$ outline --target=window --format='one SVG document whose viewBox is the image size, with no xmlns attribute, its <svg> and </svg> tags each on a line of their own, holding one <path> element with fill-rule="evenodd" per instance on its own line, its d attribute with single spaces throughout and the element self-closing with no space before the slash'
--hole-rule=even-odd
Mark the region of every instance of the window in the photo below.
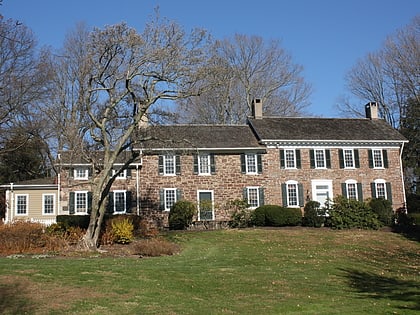
<svg viewBox="0 0 420 315">
<path fill-rule="evenodd" d="M 288 181 L 284 184 L 282 184 L 283 206 L 288 207 L 296 207 L 303 206 L 303 189 L 301 184 L 300 183 L 299 185 L 297 181 L 290 180 L 292 181 Z"/>
<path fill-rule="evenodd" d="M 371 185 L 372 194 L 372 198 L 381 198 L 386 199 L 392 201 L 392 196 L 391 183 L 384 181 L 386 180 L 380 179 L 376 179 Z"/>
<path fill-rule="evenodd" d="M 350 169 L 359 168 L 360 166 L 359 157 L 359 153 L 357 149 L 340 149 L 339 152 L 339 158 L 340 168 L 346 168 Z"/>
<path fill-rule="evenodd" d="M 262 172 L 262 158 L 261 154 L 254 154 L 250 153 L 252 154 L 241 154 L 241 169 L 242 173 L 249 174 L 261 174 Z"/>
<path fill-rule="evenodd" d="M 380 169 L 384 168 L 388 168 L 388 164 L 387 151 L 382 149 L 373 149 L 368 151 L 369 153 L 369 167 L 372 168 L 376 168 Z"/>
<path fill-rule="evenodd" d="M 159 174 L 162 175 L 170 175 L 168 176 L 175 175 L 179 175 L 180 173 L 180 156 L 178 155 L 162 155 L 160 156 L 159 157 Z"/>
<path fill-rule="evenodd" d="M 342 195 L 348 199 L 351 200 L 358 200 L 363 201 L 362 187 L 361 183 L 357 183 L 356 180 L 349 179 L 351 180 L 346 180 L 342 185 Z"/>
<path fill-rule="evenodd" d="M 43 204 L 42 206 L 43 210 L 43 214 L 47 215 L 52 214 L 54 214 L 55 202 L 55 195 L 53 194 L 43 194 L 42 200 Z"/>
<path fill-rule="evenodd" d="M 88 211 L 88 193 L 86 192 L 75 192 L 75 204 L 74 202 L 75 209 L 75 213 L 87 213 Z"/>
<path fill-rule="evenodd" d="M 27 215 L 28 213 L 28 202 L 29 196 L 26 194 L 17 194 L 15 197 L 15 203 L 16 215 Z"/>
<path fill-rule="evenodd" d="M 354 166 L 354 161 L 353 150 L 349 149 L 345 149 L 347 150 L 344 150 L 344 167 L 347 168 L 353 168 Z"/>
<path fill-rule="evenodd" d="M 214 220 L 213 201 L 213 191 L 199 191 L 197 192 L 198 196 L 198 220 L 202 221 L 209 220 Z"/>
<path fill-rule="evenodd" d="M 216 170 L 215 169 L 215 159 L 214 154 L 198 154 L 200 155 L 195 155 L 193 156 L 194 160 L 194 174 L 205 175 L 215 174 Z"/>
<path fill-rule="evenodd" d="M 244 190 L 244 198 L 248 204 L 250 208 L 256 208 L 264 204 L 264 195 L 263 188 L 261 187 L 246 187 Z"/>
<path fill-rule="evenodd" d="M 310 156 L 311 168 L 329 168 L 331 167 L 330 156 L 330 150 L 322 149 L 312 149 L 314 150 L 310 150 Z"/>
<path fill-rule="evenodd" d="M 86 167 L 79 167 L 74 169 L 74 178 L 78 180 L 87 180 L 89 175 L 89 169 Z"/>
<path fill-rule="evenodd" d="M 165 211 L 170 211 L 173 206 L 177 201 L 181 199 L 181 190 L 174 188 L 166 188 L 160 190 L 160 208 Z"/>
<path fill-rule="evenodd" d="M 126 203 L 127 205 L 126 196 L 126 191 L 114 191 L 113 194 L 113 212 L 116 213 L 122 213 L 126 212 Z"/>
<path fill-rule="evenodd" d="M 127 177 L 127 169 L 125 169 L 116 176 L 116 179 L 126 179 Z M 118 170 L 113 169 L 112 171 L 112 175 L 113 177 Z"/>
<path fill-rule="evenodd" d="M 280 150 L 280 164 L 281 168 L 286 169 L 292 169 L 301 168 L 300 150 L 294 149 L 283 149 L 285 150 Z"/>
</svg>

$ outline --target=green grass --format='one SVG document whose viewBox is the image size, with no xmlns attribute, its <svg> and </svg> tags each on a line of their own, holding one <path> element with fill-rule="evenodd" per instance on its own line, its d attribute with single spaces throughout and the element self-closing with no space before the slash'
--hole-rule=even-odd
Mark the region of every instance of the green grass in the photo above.
<svg viewBox="0 0 420 315">
<path fill-rule="evenodd" d="M 279 229 L 253 229 L 174 233 L 168 237 L 182 245 L 183 250 L 179 255 L 153 258 L 101 258 L 94 255 L 83 258 L 0 258 L 0 310 L 5 314 L 124 314 L 417 314 L 420 310 L 420 244 L 395 233 L 380 231 L 335 231 L 326 229 L 283 228 Z"/>
</svg>

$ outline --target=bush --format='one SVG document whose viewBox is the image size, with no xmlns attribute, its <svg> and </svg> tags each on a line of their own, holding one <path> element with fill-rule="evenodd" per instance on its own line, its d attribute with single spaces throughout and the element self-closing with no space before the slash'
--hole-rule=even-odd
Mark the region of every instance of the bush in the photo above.
<svg viewBox="0 0 420 315">
<path fill-rule="evenodd" d="M 420 195 L 418 194 L 408 194 L 406 198 L 407 206 L 407 211 L 409 214 L 414 213 L 420 213 Z"/>
<path fill-rule="evenodd" d="M 320 227 L 324 225 L 325 223 L 325 209 L 321 208 L 320 207 L 320 203 L 316 201 L 310 201 L 305 205 L 304 210 L 304 216 L 302 220 L 302 224 L 305 226 L 312 227 Z"/>
<path fill-rule="evenodd" d="M 60 238 L 68 244 L 71 245 L 77 244 L 82 238 L 85 232 L 86 231 L 80 228 L 81 227 L 73 226 L 66 226 L 62 223 L 56 223 L 47 227 L 45 230 L 46 233 L 51 236 Z"/>
<path fill-rule="evenodd" d="M 174 204 L 170 211 L 169 216 L 169 228 L 172 230 L 183 230 L 190 226 L 192 222 L 193 218 L 196 213 L 196 206 L 192 202 L 184 200 L 180 200 Z"/>
<path fill-rule="evenodd" d="M 252 223 L 257 226 L 293 226 L 300 225 L 302 221 L 302 217 L 300 208 L 285 208 L 280 206 L 274 205 L 266 205 L 256 208 L 252 217 Z"/>
<path fill-rule="evenodd" d="M 131 243 L 133 239 L 133 231 L 134 227 L 132 221 L 127 217 L 116 217 L 110 221 L 111 227 L 111 232 L 113 239 L 114 243 L 126 244 Z"/>
<path fill-rule="evenodd" d="M 160 238 L 151 238 L 153 239 L 141 240 L 135 244 L 135 254 L 142 256 L 146 256 L 153 257 L 165 255 L 172 255 L 178 253 L 180 249 L 179 245 Z"/>
<path fill-rule="evenodd" d="M 334 197 L 334 201 L 329 212 L 330 215 L 329 220 L 332 228 L 339 229 L 349 229 L 353 228 L 366 229 L 379 229 L 382 225 L 378 218 L 377 214 L 373 212 L 367 203 L 361 201 L 355 200 L 349 200 L 342 196 L 339 196 L 335 198 Z"/>
<path fill-rule="evenodd" d="M 394 215 L 392 207 L 392 203 L 388 200 L 380 198 L 381 199 L 372 199 L 369 201 L 369 205 L 373 212 L 377 214 L 379 220 L 383 225 L 387 226 L 391 226 L 393 222 L 393 215 Z"/>
<path fill-rule="evenodd" d="M 66 227 L 70 227 L 70 226 L 74 227 L 78 227 L 82 229 L 87 229 L 89 225 L 90 219 L 90 215 L 57 215 L 56 220 L 57 224 L 62 224 Z"/>
<path fill-rule="evenodd" d="M 250 210 L 249 211 L 247 202 L 244 200 L 233 200 L 228 203 L 228 207 L 230 211 L 233 211 L 229 225 L 232 228 L 242 228 L 249 227 L 251 224 L 251 220 L 252 210 Z"/>
</svg>

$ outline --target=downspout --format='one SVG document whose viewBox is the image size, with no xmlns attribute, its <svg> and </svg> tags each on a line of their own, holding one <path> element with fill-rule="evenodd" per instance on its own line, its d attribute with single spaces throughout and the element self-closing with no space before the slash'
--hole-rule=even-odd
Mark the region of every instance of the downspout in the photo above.
<svg viewBox="0 0 420 315">
<path fill-rule="evenodd" d="M 403 206 L 405 210 L 406 211 L 407 211 L 406 204 L 406 198 L 405 185 L 404 180 L 403 169 L 402 156 L 404 147 L 404 143 L 403 141 L 401 145 L 400 156 L 400 167 L 401 177 L 403 193 Z"/>
<path fill-rule="evenodd" d="M 138 217 L 140 213 L 140 206 L 139 189 L 139 166 L 137 162 L 136 167 L 136 207 Z"/>
<path fill-rule="evenodd" d="M 10 214 L 10 219 L 9 223 L 11 223 L 13 221 L 13 217 L 14 201 L 14 196 L 13 183 L 10 183 L 10 210 L 9 208 Z"/>
<path fill-rule="evenodd" d="M 60 189 L 61 191 L 61 176 L 60 172 L 58 172 L 57 177 L 57 215 L 61 214 L 60 213 L 61 199 Z"/>
</svg>

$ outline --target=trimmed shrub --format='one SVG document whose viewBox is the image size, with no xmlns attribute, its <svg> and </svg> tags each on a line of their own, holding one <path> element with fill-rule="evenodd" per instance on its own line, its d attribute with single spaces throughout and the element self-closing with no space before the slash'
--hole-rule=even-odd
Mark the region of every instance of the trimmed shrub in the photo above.
<svg viewBox="0 0 420 315">
<path fill-rule="evenodd" d="M 302 220 L 302 224 L 305 226 L 312 227 L 322 227 L 325 223 L 325 209 L 321 208 L 320 207 L 320 203 L 316 201 L 310 201 L 305 205 L 304 210 L 304 216 Z"/>
<path fill-rule="evenodd" d="M 300 208 L 285 208 L 280 206 L 274 205 L 265 205 L 255 209 L 253 216 L 252 221 L 256 226 L 273 226 L 277 227 L 282 226 L 293 226 L 300 225 L 302 221 L 302 217 Z"/>
<path fill-rule="evenodd" d="M 407 206 L 407 211 L 409 214 L 416 213 L 420 213 L 420 195 L 418 194 L 408 194 L 406 198 Z"/>
<path fill-rule="evenodd" d="M 232 228 L 243 228 L 251 226 L 251 222 L 252 210 L 248 209 L 248 205 L 246 201 L 244 200 L 233 200 L 228 203 L 228 207 L 230 211 L 233 211 L 229 225 Z"/>
<path fill-rule="evenodd" d="M 373 212 L 367 203 L 361 201 L 355 200 L 349 200 L 343 196 L 339 196 L 335 198 L 334 197 L 334 201 L 329 211 L 329 221 L 332 228 L 337 229 L 349 229 L 353 228 L 366 229 L 379 229 L 382 225 L 378 218 L 377 214 Z"/>
<path fill-rule="evenodd" d="M 169 216 L 169 228 L 172 230 L 183 230 L 187 228 L 191 225 L 193 218 L 197 211 L 195 206 L 192 202 L 184 200 L 180 200 L 174 204 L 170 211 Z"/>
<path fill-rule="evenodd" d="M 89 225 L 90 219 L 90 215 L 57 215 L 56 220 L 57 224 L 62 224 L 66 227 L 78 227 L 82 229 L 87 229 Z"/>
<path fill-rule="evenodd" d="M 394 215 L 392 207 L 392 203 L 388 200 L 381 198 L 379 199 L 372 199 L 369 201 L 369 205 L 373 212 L 377 214 L 379 220 L 383 225 L 387 226 L 391 226 L 393 222 L 393 215 Z"/>
<path fill-rule="evenodd" d="M 152 239 L 141 240 L 135 244 L 135 254 L 142 256 L 154 257 L 158 256 L 169 255 L 174 255 L 180 251 L 180 246 L 176 244 L 161 238 L 150 238 Z"/>
</svg>

